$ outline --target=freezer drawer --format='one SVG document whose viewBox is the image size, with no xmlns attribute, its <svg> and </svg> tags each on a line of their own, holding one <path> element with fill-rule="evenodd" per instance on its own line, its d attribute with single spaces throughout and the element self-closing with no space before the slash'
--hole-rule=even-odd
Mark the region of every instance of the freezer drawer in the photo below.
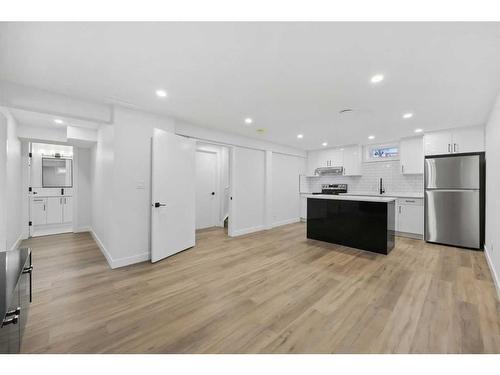
<svg viewBox="0 0 500 375">
<path fill-rule="evenodd" d="M 480 189 L 480 155 L 470 155 L 468 156 L 457 156 L 430 158 L 425 158 L 425 188 L 460 189 Z"/>
<path fill-rule="evenodd" d="M 426 190 L 425 195 L 425 240 L 431 242 L 441 243 L 450 245 L 480 249 L 480 194 L 479 190 L 443 190 Z"/>
</svg>

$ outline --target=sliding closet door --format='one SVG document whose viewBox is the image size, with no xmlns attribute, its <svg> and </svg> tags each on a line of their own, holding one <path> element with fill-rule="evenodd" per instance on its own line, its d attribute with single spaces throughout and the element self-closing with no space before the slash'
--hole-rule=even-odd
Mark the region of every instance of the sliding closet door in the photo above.
<svg viewBox="0 0 500 375">
<path fill-rule="evenodd" d="M 231 184 L 232 192 L 231 209 L 229 218 L 230 224 L 230 235 L 236 236 L 264 229 L 265 221 L 265 152 L 260 150 L 256 150 L 238 147 L 232 148 L 231 166 Z"/>
</svg>

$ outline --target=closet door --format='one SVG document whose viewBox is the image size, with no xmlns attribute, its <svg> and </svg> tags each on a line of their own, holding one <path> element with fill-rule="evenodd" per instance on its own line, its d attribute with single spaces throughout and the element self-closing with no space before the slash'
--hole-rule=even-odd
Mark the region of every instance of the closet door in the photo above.
<svg viewBox="0 0 500 375">
<path fill-rule="evenodd" d="M 55 224 L 62 223 L 62 202 L 63 198 L 59 197 L 48 197 L 47 200 L 47 224 Z"/>
</svg>

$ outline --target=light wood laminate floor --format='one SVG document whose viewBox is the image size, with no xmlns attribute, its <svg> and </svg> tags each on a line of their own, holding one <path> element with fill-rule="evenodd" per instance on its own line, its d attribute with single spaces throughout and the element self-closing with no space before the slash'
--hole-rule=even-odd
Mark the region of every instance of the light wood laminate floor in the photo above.
<svg viewBox="0 0 500 375">
<path fill-rule="evenodd" d="M 418 240 L 397 238 L 395 250 L 385 256 L 306 239 L 304 224 L 298 223 L 232 239 L 219 229 L 198 232 L 196 247 L 155 264 L 144 263 L 113 270 L 109 269 L 105 259 L 88 233 L 68 234 L 35 238 L 23 242 L 33 248 L 35 291 L 23 347 L 24 353 L 334 353 L 500 353 L 500 306 L 483 252 L 427 244 Z"/>
</svg>

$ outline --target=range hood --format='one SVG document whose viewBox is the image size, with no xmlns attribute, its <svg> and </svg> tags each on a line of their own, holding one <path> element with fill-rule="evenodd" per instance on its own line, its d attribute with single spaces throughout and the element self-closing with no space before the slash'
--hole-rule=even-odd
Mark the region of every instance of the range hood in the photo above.
<svg viewBox="0 0 500 375">
<path fill-rule="evenodd" d="M 343 167 L 341 166 L 336 166 L 332 167 L 324 167 L 316 168 L 314 174 L 315 175 L 343 175 Z"/>
</svg>

